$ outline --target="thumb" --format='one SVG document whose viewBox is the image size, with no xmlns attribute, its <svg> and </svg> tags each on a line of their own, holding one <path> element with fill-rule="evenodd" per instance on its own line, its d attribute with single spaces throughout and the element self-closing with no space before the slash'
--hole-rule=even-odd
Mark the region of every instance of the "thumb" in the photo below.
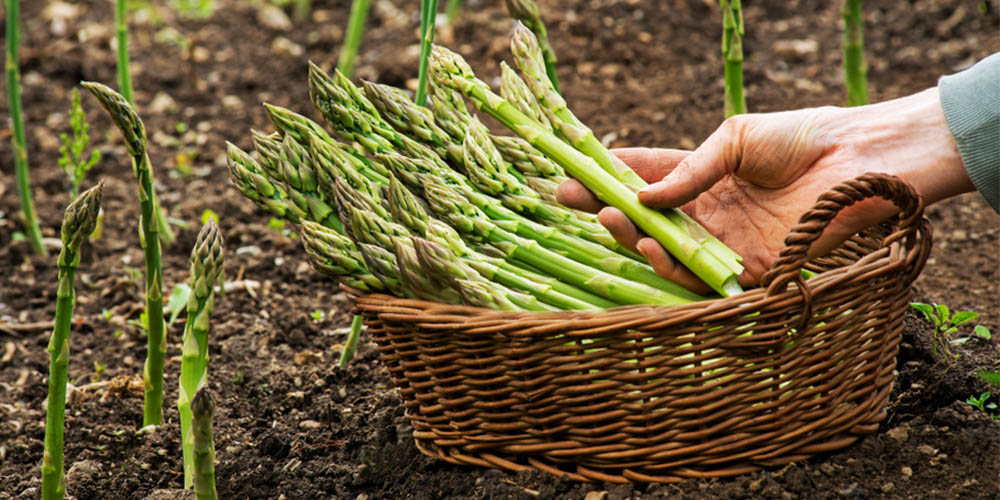
<svg viewBox="0 0 1000 500">
<path fill-rule="evenodd" d="M 649 148 L 644 147 L 615 148 L 611 152 L 648 183 L 653 183 L 662 179 L 670 172 L 685 158 L 690 155 L 690 151 L 675 149 Z"/>
<path fill-rule="evenodd" d="M 739 165 L 742 154 L 744 132 L 748 121 L 742 115 L 728 119 L 700 146 L 683 160 L 663 179 L 639 191 L 638 198 L 645 205 L 656 208 L 670 208 L 682 206 L 710 188 L 724 176 L 735 172 Z"/>
</svg>

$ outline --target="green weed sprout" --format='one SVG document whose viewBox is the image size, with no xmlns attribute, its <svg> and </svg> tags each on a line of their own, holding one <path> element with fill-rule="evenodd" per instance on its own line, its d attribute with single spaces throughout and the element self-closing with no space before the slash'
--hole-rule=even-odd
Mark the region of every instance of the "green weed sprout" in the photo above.
<svg viewBox="0 0 1000 500">
<path fill-rule="evenodd" d="M 43 500 L 62 500 L 65 495 L 64 463 L 63 459 L 64 425 L 69 354 L 69 340 L 75 299 L 74 278 L 80 259 L 80 248 L 84 239 L 94 230 L 102 196 L 103 181 L 96 186 L 86 191 L 68 206 L 65 212 L 61 233 L 62 247 L 57 261 L 58 275 L 57 305 L 53 332 L 47 349 L 50 361 L 43 462 L 41 467 Z"/>
<path fill-rule="evenodd" d="M 996 402 L 987 402 L 992 395 L 991 392 L 984 392 L 979 397 L 971 396 L 966 400 L 966 403 L 995 418 L 998 417 L 993 413 L 999 408 Z"/>
<path fill-rule="evenodd" d="M 32 248 L 38 256 L 45 257 L 48 253 L 43 243 L 31 193 L 27 156 L 26 141 L 21 109 L 20 85 L 18 55 L 19 21 L 18 0 L 6 0 L 6 44 L 7 50 L 6 63 L 7 93 L 13 129 L 12 141 L 16 181 L 20 199 L 23 222 Z"/>
<path fill-rule="evenodd" d="M 957 331 L 959 326 L 979 317 L 979 313 L 969 311 L 957 312 L 952 315 L 948 307 L 943 304 L 910 303 L 912 307 L 923 314 L 926 319 L 934 324 L 933 339 L 933 353 L 937 356 L 939 346 L 942 353 L 956 357 L 951 353 L 949 337 Z"/>
<path fill-rule="evenodd" d="M 438 0 L 421 0 L 420 48 L 418 75 L 418 85 L 414 101 L 419 106 L 427 106 L 427 91 L 428 59 L 430 55 L 433 43 L 435 30 L 435 26 L 438 4 Z"/>
<path fill-rule="evenodd" d="M 78 89 L 74 88 L 72 94 L 72 103 L 69 114 L 72 136 L 65 133 L 59 135 L 64 145 L 60 147 L 60 157 L 58 163 L 71 182 L 71 199 L 75 199 L 78 194 L 79 186 L 86 174 L 101 158 L 100 152 L 96 149 L 90 152 L 89 158 L 85 158 L 85 153 L 89 143 L 89 125 L 86 119 L 86 115 L 80 104 L 80 97 Z"/>
<path fill-rule="evenodd" d="M 84 86 L 98 99 L 122 134 L 132 158 L 132 166 L 139 185 L 138 194 L 141 212 L 140 221 L 140 242 L 145 252 L 146 270 L 146 315 L 148 331 L 148 342 L 147 357 L 144 370 L 145 391 L 144 412 L 144 425 L 162 425 L 162 397 L 165 354 L 161 256 L 157 205 L 153 193 L 153 174 L 146 148 L 146 136 L 144 126 L 137 113 L 121 94 L 102 84 L 94 82 L 83 82 Z"/>
<path fill-rule="evenodd" d="M 461 11 L 462 4 L 462 0 L 448 0 L 445 11 L 447 23 L 450 27 L 458 17 Z"/>
<path fill-rule="evenodd" d="M 862 0 L 844 0 L 842 14 L 844 23 L 843 42 L 843 64 L 845 81 L 848 97 L 849 106 L 856 106 L 868 104 L 867 78 L 867 70 L 864 55 L 864 44 L 862 6 Z"/>
<path fill-rule="evenodd" d="M 354 0 L 351 7 L 347 31 L 344 40 L 344 44 L 341 50 L 337 68 L 346 76 L 350 78 L 352 74 L 360 43 L 363 34 L 367 16 L 370 5 L 370 0 Z"/>
<path fill-rule="evenodd" d="M 192 398 L 207 381 L 208 357 L 208 339 L 210 328 L 210 317 L 214 309 L 214 293 L 215 285 L 222 273 L 224 257 L 224 245 L 222 235 L 214 219 L 210 218 L 200 231 L 191 254 L 190 293 L 187 304 L 187 318 L 182 343 L 182 358 L 179 384 L 178 407 L 182 437 L 182 444 L 185 488 L 191 488 L 195 482 L 195 433 L 193 429 Z"/>
<path fill-rule="evenodd" d="M 723 32 L 722 51 L 724 59 L 725 100 L 724 107 L 725 117 L 746 113 L 746 104 L 743 85 L 743 71 L 742 67 L 743 57 L 742 39 L 744 34 L 744 23 L 741 8 L 741 0 L 719 0 L 723 13 Z"/>
<path fill-rule="evenodd" d="M 212 423 L 214 412 L 214 405 L 207 387 L 200 387 L 192 399 L 191 407 L 193 416 L 193 425 L 194 481 L 193 488 L 197 500 L 216 500 L 218 497 L 215 486 L 214 466 L 215 458 Z"/>
</svg>

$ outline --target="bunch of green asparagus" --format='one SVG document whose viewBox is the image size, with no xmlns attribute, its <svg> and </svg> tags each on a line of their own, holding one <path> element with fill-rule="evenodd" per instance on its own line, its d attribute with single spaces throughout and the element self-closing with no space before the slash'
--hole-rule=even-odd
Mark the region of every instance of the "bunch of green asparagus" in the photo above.
<svg viewBox="0 0 1000 500">
<path fill-rule="evenodd" d="M 228 152 L 230 177 L 238 189 L 261 207 L 299 226 L 307 255 L 316 270 L 356 289 L 456 304 L 469 304 L 501 310 L 541 311 L 599 309 L 632 304 L 678 305 L 704 299 L 657 275 L 642 257 L 618 245 L 593 215 L 564 208 L 555 202 L 556 186 L 570 175 L 581 180 L 604 200 L 631 215 L 648 218 L 642 228 L 662 242 L 679 259 L 723 295 L 738 293 L 739 258 L 681 212 L 662 213 L 640 206 L 634 192 L 645 184 L 595 139 L 594 134 L 571 113 L 546 76 L 544 58 L 532 33 L 520 26 L 513 42 L 517 72 L 504 64 L 500 96 L 474 77 L 461 57 L 435 46 L 430 62 L 431 86 L 427 107 L 417 105 L 400 89 L 366 81 L 360 88 L 338 71 L 330 75 L 314 64 L 309 69 L 310 98 L 333 133 L 304 116 L 279 106 L 265 105 L 277 132 L 252 131 L 253 155 L 230 143 Z M 466 106 L 463 94 L 519 135 L 495 136 Z"/>
</svg>

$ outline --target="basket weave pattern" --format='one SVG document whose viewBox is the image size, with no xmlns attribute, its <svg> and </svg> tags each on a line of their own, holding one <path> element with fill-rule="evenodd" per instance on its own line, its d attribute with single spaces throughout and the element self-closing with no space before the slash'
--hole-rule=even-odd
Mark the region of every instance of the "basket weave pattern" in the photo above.
<svg viewBox="0 0 1000 500">
<path fill-rule="evenodd" d="M 632 306 L 594 312 L 512 313 L 371 294 L 354 299 L 405 402 L 419 450 L 449 462 L 518 471 L 533 468 L 583 481 L 675 482 L 686 479 L 727 476 L 783 464 L 844 447 L 878 428 L 894 379 L 895 360 L 912 284 L 930 252 L 931 239 L 921 200 L 909 186 L 894 177 L 869 173 L 826 192 L 790 233 L 783 252 L 763 281 L 765 286 L 733 297 L 674 307 Z M 808 248 L 841 209 L 875 195 L 891 201 L 901 209 L 900 219 L 857 235 L 828 256 L 807 263 Z M 802 266 L 821 273 L 806 283 L 799 277 Z"/>
</svg>

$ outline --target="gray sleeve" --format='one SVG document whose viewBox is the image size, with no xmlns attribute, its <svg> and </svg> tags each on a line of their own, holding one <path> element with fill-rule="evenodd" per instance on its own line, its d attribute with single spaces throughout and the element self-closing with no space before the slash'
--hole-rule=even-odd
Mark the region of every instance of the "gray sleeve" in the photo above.
<svg viewBox="0 0 1000 500">
<path fill-rule="evenodd" d="M 957 144 L 969 177 L 994 210 L 1000 213 L 1000 52 L 984 59 L 969 69 L 957 74 L 941 78 L 938 84 L 940 98 L 946 120 Z"/>
</svg>

